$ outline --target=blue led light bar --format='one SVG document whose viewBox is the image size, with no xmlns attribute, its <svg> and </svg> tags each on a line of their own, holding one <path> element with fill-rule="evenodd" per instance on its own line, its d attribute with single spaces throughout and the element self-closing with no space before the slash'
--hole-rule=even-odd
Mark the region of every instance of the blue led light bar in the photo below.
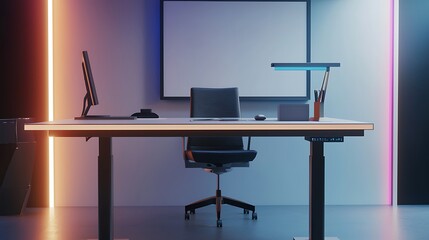
<svg viewBox="0 0 429 240">
<path fill-rule="evenodd" d="M 314 71 L 329 71 L 330 67 L 339 67 L 341 63 L 271 63 L 271 67 L 273 67 L 275 71 L 276 70 L 283 71 L 300 71 L 298 70 L 307 71 L 307 70 Z"/>
</svg>

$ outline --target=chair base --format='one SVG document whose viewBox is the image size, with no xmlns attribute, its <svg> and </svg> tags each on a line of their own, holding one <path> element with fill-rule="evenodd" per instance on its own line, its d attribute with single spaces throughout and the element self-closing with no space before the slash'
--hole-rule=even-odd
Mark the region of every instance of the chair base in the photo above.
<svg viewBox="0 0 429 240">
<path fill-rule="evenodd" d="M 195 210 L 209 205 L 216 205 L 217 223 L 217 227 L 222 227 L 221 214 L 221 205 L 226 204 L 240 208 L 242 208 L 244 214 L 249 214 L 249 211 L 252 211 L 252 220 L 257 220 L 257 215 L 255 211 L 255 206 L 244 202 L 227 197 L 221 196 L 221 190 L 216 190 L 216 196 L 214 196 L 200 200 L 185 206 L 185 220 L 189 220 L 191 214 L 195 214 Z"/>
</svg>

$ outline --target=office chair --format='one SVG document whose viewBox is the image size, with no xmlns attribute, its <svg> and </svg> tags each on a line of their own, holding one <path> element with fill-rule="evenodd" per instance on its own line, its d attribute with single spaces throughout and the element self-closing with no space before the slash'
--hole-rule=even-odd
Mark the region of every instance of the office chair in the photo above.
<svg viewBox="0 0 429 240">
<path fill-rule="evenodd" d="M 252 219 L 256 221 L 257 217 L 254 206 L 247 203 L 232 199 L 228 197 L 222 196 L 220 188 L 220 174 L 225 173 L 233 167 L 248 167 L 250 162 L 256 157 L 257 152 L 250 149 L 250 136 L 249 138 L 246 151 L 243 146 L 243 140 L 241 136 L 227 137 L 188 137 L 185 149 L 185 138 L 183 142 L 185 165 L 188 168 L 202 168 L 217 175 L 217 186 L 216 195 L 190 204 L 185 207 L 185 219 L 189 220 L 191 214 L 195 214 L 195 209 L 207 206 L 212 204 L 216 204 L 217 220 L 217 227 L 222 227 L 221 212 L 221 205 L 226 204 L 242 208 L 245 215 L 252 211 Z M 191 88 L 191 118 L 240 118 L 240 108 L 238 88 Z"/>
</svg>

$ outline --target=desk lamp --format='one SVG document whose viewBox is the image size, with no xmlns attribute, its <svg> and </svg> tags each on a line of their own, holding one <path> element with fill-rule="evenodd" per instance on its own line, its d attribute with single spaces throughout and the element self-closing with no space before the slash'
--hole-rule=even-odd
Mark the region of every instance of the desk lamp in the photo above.
<svg viewBox="0 0 429 240">
<path fill-rule="evenodd" d="M 323 105 L 325 98 L 328 84 L 330 69 L 332 67 L 339 67 L 341 63 L 271 63 L 271 67 L 272 67 L 277 71 L 325 71 L 321 87 L 319 91 L 314 90 L 315 99 L 314 106 L 314 117 L 310 120 L 318 121 L 321 115 L 323 117 Z M 321 110 L 322 107 L 322 112 Z"/>
</svg>

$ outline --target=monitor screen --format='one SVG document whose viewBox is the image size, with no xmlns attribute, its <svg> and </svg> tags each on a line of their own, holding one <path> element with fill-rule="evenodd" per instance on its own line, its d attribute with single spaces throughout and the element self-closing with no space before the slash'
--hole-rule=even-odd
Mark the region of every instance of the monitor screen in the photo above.
<svg viewBox="0 0 429 240">
<path fill-rule="evenodd" d="M 82 66 L 85 83 L 87 94 L 86 92 L 88 99 L 88 104 L 91 105 L 98 105 L 98 99 L 95 86 L 91 68 L 88 53 L 87 51 L 83 51 L 82 54 Z"/>
<path fill-rule="evenodd" d="M 84 118 L 87 117 L 88 113 L 92 105 L 98 105 L 98 99 L 97 95 L 93 76 L 90 64 L 89 56 L 87 51 L 82 51 L 82 68 L 86 90 L 85 96 L 84 96 L 82 112 L 80 117 L 76 117 L 76 119 Z"/>
</svg>

